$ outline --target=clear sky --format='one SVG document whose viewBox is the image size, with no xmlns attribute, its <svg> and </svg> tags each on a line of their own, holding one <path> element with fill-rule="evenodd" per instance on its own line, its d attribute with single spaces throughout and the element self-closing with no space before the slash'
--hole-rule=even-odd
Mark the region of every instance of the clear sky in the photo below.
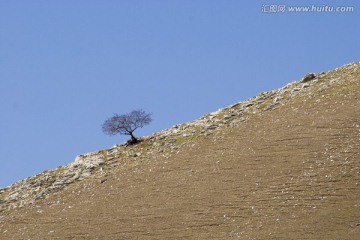
<svg viewBox="0 0 360 240">
<path fill-rule="evenodd" d="M 126 136 L 106 136 L 101 129 L 103 122 L 114 113 L 124 113 L 140 108 L 153 113 L 153 123 L 134 133 L 138 136 L 144 136 L 180 123 L 191 121 L 208 113 L 254 96 L 261 92 L 276 89 L 299 79 L 308 72 L 322 72 L 359 60 L 360 46 L 360 4 L 358 0 L 351 1 L 325 0 L 321 1 L 291 0 L 282 1 L 182 0 L 26 0 L 0 0 L 0 187 L 5 187 L 19 180 L 73 161 L 77 155 L 110 147 L 128 140 Z M 353 6 L 354 12 L 289 12 L 288 6 Z M 270 5 L 286 4 L 286 11 L 270 13 Z"/>
</svg>

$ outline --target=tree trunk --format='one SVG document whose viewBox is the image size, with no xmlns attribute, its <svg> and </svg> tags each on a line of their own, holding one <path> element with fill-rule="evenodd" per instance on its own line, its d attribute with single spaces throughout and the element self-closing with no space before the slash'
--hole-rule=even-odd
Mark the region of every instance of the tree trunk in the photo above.
<svg viewBox="0 0 360 240">
<path fill-rule="evenodd" d="M 135 144 L 139 141 L 138 140 L 132 133 L 132 131 L 130 134 L 131 138 L 130 142 L 129 140 L 130 146 L 131 144 Z"/>
</svg>

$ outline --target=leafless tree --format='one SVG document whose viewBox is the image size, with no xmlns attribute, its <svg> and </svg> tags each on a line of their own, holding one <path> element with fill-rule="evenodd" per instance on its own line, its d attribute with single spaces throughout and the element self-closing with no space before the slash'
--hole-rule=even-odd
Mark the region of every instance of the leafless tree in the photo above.
<svg viewBox="0 0 360 240">
<path fill-rule="evenodd" d="M 128 135 L 132 138 L 127 142 L 130 144 L 134 144 L 138 142 L 138 139 L 132 134 L 135 130 L 149 124 L 152 120 L 151 113 L 147 113 L 141 109 L 139 110 L 135 110 L 129 113 L 120 115 L 115 113 L 114 116 L 106 120 L 102 126 L 103 132 L 109 135 L 121 134 L 122 135 Z"/>
</svg>

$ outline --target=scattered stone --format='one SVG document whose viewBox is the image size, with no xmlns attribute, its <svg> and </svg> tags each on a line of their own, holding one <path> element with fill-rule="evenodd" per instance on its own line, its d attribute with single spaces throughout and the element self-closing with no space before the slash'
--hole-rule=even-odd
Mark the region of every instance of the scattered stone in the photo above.
<svg viewBox="0 0 360 240">
<path fill-rule="evenodd" d="M 265 111 L 269 111 L 274 109 L 277 104 L 270 104 L 265 110 Z"/>
<path fill-rule="evenodd" d="M 219 127 L 220 126 L 216 124 L 212 124 L 212 125 L 207 126 L 205 130 L 213 130 Z"/>
<path fill-rule="evenodd" d="M 87 172 L 83 172 L 82 171 L 81 176 L 82 179 L 88 177 L 92 175 L 91 171 L 85 171 Z"/>
<path fill-rule="evenodd" d="M 235 108 L 241 105 L 241 103 L 237 103 L 231 106 L 229 107 L 231 108 Z"/>
<path fill-rule="evenodd" d="M 314 73 L 309 73 L 307 74 L 302 78 L 300 82 L 304 83 L 312 80 L 316 78 L 316 74 Z"/>
<path fill-rule="evenodd" d="M 306 83 L 302 85 L 302 88 L 307 88 L 311 85 L 307 83 Z"/>
<path fill-rule="evenodd" d="M 180 130 L 176 129 L 175 129 L 171 132 L 174 134 L 176 134 L 180 132 Z"/>
</svg>

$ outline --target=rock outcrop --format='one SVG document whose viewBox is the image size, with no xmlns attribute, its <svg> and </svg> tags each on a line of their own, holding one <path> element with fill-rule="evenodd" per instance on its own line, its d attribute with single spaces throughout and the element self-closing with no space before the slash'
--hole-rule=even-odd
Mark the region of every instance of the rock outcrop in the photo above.
<svg viewBox="0 0 360 240">
<path fill-rule="evenodd" d="M 316 74 L 314 73 L 309 73 L 305 75 L 301 80 L 301 82 L 306 83 L 304 82 L 308 82 L 316 78 Z"/>
</svg>

